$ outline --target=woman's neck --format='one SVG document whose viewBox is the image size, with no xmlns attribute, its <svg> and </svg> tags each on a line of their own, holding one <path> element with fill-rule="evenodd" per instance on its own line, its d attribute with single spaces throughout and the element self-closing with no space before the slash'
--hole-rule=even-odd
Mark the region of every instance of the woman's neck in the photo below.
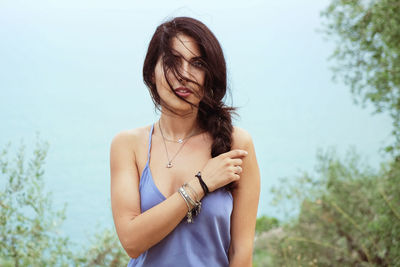
<svg viewBox="0 0 400 267">
<path fill-rule="evenodd" d="M 199 133 L 201 130 L 198 125 L 197 118 L 197 113 L 193 113 L 193 115 L 183 117 L 172 114 L 168 114 L 162 113 L 158 122 L 158 127 L 162 126 L 161 127 L 163 134 L 167 139 L 176 140 L 185 138 L 191 135 Z"/>
</svg>

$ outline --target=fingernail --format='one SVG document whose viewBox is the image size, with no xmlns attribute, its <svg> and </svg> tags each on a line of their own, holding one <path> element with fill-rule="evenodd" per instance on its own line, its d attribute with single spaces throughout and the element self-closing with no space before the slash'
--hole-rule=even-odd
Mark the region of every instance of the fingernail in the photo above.
<svg viewBox="0 0 400 267">
<path fill-rule="evenodd" d="M 247 156 L 248 154 L 248 152 L 246 151 L 244 151 Z"/>
</svg>

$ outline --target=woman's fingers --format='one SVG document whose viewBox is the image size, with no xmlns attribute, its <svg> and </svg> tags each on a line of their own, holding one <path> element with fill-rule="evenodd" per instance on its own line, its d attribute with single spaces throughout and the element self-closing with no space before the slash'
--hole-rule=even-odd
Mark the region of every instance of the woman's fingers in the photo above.
<svg viewBox="0 0 400 267">
<path fill-rule="evenodd" d="M 242 172 L 242 170 L 241 166 L 235 166 L 236 170 L 235 173 L 238 174 Z"/>
<path fill-rule="evenodd" d="M 240 174 L 242 172 L 242 168 L 239 166 L 233 166 L 229 169 L 231 170 L 231 174 Z"/>
<path fill-rule="evenodd" d="M 242 168 L 241 166 L 243 162 L 242 158 L 248 154 L 247 151 L 239 149 L 235 149 L 222 154 L 217 157 L 210 159 L 202 170 L 203 178 L 208 186 L 210 191 L 211 192 L 233 181 L 236 181 L 240 179 L 240 173 L 242 173 Z"/>
<path fill-rule="evenodd" d="M 234 158 L 243 157 L 247 155 L 248 153 L 247 151 L 239 149 L 234 149 L 236 150 L 232 150 L 227 152 L 221 155 L 224 155 L 224 157 Z"/>
<path fill-rule="evenodd" d="M 242 159 L 232 159 L 230 163 L 235 166 L 240 165 L 238 166 L 242 165 L 243 161 Z"/>
</svg>

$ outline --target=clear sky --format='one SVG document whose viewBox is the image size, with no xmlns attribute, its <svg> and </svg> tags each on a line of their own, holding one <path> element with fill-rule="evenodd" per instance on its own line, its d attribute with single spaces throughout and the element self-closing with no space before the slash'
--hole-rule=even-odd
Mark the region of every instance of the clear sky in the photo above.
<svg viewBox="0 0 400 267">
<path fill-rule="evenodd" d="M 81 237 L 81 220 L 88 222 L 103 220 L 110 222 L 109 201 L 109 170 L 108 161 L 109 145 L 114 134 L 122 130 L 152 124 L 160 116 L 155 113 L 147 90 L 142 81 L 141 70 L 147 46 L 156 26 L 168 18 L 183 15 L 200 19 L 214 32 L 223 47 L 228 66 L 229 84 L 232 91 L 232 101 L 228 97 L 228 103 L 239 107 L 240 119 L 234 123 L 247 130 L 253 137 L 262 177 L 262 184 L 259 213 L 279 216 L 279 209 L 271 206 L 269 189 L 283 177 L 293 177 L 299 174 L 299 170 L 313 172 L 317 148 L 335 147 L 342 156 L 351 144 L 376 168 L 381 159 L 378 149 L 386 144 L 390 136 L 390 119 L 384 115 L 371 116 L 372 108 L 363 109 L 353 104 L 349 88 L 341 83 L 332 83 L 328 59 L 335 45 L 315 31 L 321 27 L 320 12 L 330 1 L 144 1 L 20 1 L 2 0 L 0 4 L 0 114 L 1 123 L 0 146 L 10 140 L 16 143 L 22 138 L 29 144 L 34 138 L 34 132 L 39 131 L 43 139 L 48 140 L 51 146 L 46 164 L 47 184 L 53 193 L 57 205 L 68 202 L 66 232 L 76 239 Z"/>
</svg>

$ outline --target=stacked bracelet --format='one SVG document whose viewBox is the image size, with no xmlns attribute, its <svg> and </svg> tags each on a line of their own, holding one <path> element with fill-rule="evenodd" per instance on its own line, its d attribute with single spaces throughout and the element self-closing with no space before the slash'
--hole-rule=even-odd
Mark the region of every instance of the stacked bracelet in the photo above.
<svg viewBox="0 0 400 267">
<path fill-rule="evenodd" d="M 200 171 L 194 176 L 198 178 L 202 188 L 203 188 L 204 193 L 205 197 L 209 192 L 209 190 L 207 186 L 203 180 L 201 176 L 201 172 Z"/>
<path fill-rule="evenodd" d="M 182 187 L 180 187 L 178 191 L 181 195 L 185 201 L 187 205 L 188 209 L 187 216 L 187 221 L 188 223 L 192 223 L 193 221 L 192 217 L 191 208 L 187 198 L 183 192 Z"/>
<path fill-rule="evenodd" d="M 188 224 L 189 223 L 193 223 L 193 215 L 197 216 L 200 213 L 201 209 L 201 203 L 196 192 L 188 183 L 184 183 L 179 189 L 178 191 L 184 200 L 187 205 L 188 209 L 187 216 L 186 215 Z M 200 171 L 195 175 L 199 180 L 200 184 L 204 192 L 204 196 L 208 194 L 209 190 L 207 186 L 203 180 L 201 176 L 201 172 Z M 190 195 L 186 192 L 185 188 L 186 188 L 191 191 L 195 199 L 193 200 Z"/>
<path fill-rule="evenodd" d="M 201 207 L 201 203 L 198 199 L 198 196 L 196 192 L 188 183 L 184 183 L 183 186 L 183 188 L 188 188 L 193 194 L 195 198 L 194 202 L 193 204 L 193 200 L 190 199 L 190 195 L 189 198 L 191 202 L 193 207 L 194 205 L 194 209 L 193 209 L 196 216 L 200 213 Z"/>
<path fill-rule="evenodd" d="M 201 207 L 201 202 L 196 200 L 195 202 L 185 190 L 184 187 L 190 186 L 185 183 L 182 187 L 180 187 L 178 191 L 185 201 L 187 205 L 188 209 L 187 216 L 187 222 L 189 223 L 193 223 L 193 212 L 196 216 L 197 215 L 200 213 Z"/>
</svg>

